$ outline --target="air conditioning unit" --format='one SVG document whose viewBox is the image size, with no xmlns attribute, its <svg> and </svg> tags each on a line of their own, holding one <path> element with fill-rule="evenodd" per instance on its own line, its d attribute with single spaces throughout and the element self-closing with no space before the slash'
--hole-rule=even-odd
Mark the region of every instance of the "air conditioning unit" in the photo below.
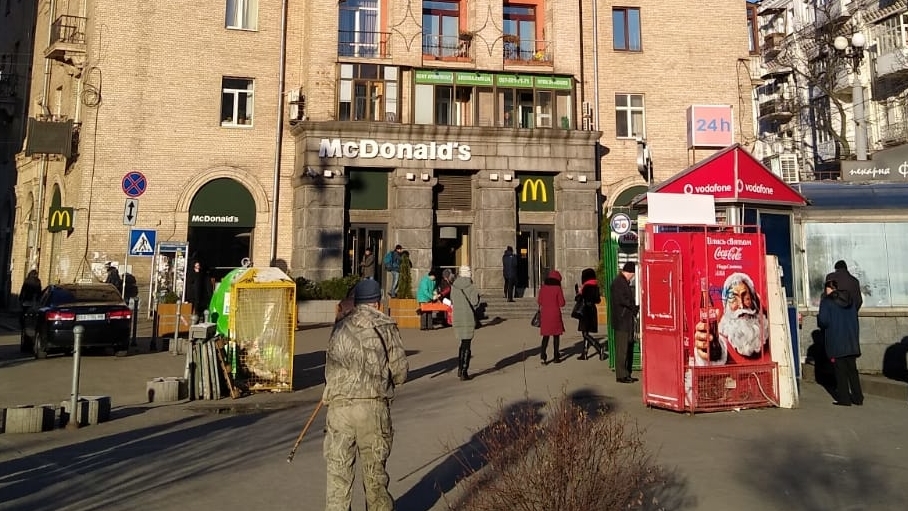
<svg viewBox="0 0 908 511">
<path fill-rule="evenodd" d="M 305 107 L 306 99 L 305 95 L 301 93 L 301 89 L 292 89 L 289 93 L 289 123 L 294 124 L 305 119 Z"/>
</svg>

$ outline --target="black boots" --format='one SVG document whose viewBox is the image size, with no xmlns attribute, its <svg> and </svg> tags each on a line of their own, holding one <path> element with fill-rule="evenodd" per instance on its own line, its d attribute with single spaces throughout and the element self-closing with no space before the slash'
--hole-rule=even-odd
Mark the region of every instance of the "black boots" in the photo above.
<svg viewBox="0 0 908 511">
<path fill-rule="evenodd" d="M 559 363 L 562 361 L 560 351 L 560 336 L 555 334 L 553 341 L 553 347 L 554 354 L 553 363 Z M 541 363 L 545 366 L 547 363 L 547 349 L 549 338 L 549 336 L 543 336 L 541 344 Z"/>
<path fill-rule="evenodd" d="M 458 365 L 458 376 L 460 380 L 465 381 L 470 380 L 472 377 L 468 375 L 468 370 L 471 353 L 470 349 L 462 346 L 459 350 Z"/>
<path fill-rule="evenodd" d="M 598 353 L 600 360 L 607 360 L 608 354 L 604 346 L 588 333 L 583 332 L 584 346 L 579 360 L 585 360 L 588 358 L 587 353 L 588 346 L 593 346 L 594 351 Z"/>
</svg>

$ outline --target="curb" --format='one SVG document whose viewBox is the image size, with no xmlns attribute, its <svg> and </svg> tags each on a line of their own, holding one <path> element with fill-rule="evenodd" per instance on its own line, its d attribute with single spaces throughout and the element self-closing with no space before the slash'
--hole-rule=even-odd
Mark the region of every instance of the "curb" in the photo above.
<svg viewBox="0 0 908 511">
<path fill-rule="evenodd" d="M 288 395 L 286 399 L 273 399 L 248 401 L 234 400 L 227 398 L 216 400 L 188 401 L 182 406 L 185 410 L 197 413 L 220 415 L 225 414 L 249 414 L 275 412 L 292 408 L 316 406 L 319 401 L 310 397 Z M 248 395 L 246 399 L 256 397 Z"/>
<path fill-rule="evenodd" d="M 908 400 L 908 384 L 880 376 L 864 374 L 860 374 L 861 387 L 864 394 L 904 401 Z M 802 364 L 802 380 L 806 382 L 816 383 L 815 370 L 815 365 L 811 364 Z"/>
</svg>

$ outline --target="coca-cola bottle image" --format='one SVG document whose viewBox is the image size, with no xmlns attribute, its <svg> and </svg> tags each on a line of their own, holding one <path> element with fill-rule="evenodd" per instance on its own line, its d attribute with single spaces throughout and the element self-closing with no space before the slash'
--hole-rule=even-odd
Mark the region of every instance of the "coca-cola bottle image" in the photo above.
<svg viewBox="0 0 908 511">
<path fill-rule="evenodd" d="M 708 351 L 709 361 L 714 362 L 721 360 L 722 356 L 722 350 L 718 333 L 718 311 L 714 306 L 708 288 L 707 279 L 701 276 L 700 318 L 700 321 L 708 325 L 708 332 L 710 336 Z"/>
</svg>

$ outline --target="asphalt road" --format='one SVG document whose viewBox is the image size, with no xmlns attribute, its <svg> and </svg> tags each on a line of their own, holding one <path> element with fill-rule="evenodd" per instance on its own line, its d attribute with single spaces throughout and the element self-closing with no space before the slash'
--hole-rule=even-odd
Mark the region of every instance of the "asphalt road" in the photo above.
<svg viewBox="0 0 908 511">
<path fill-rule="evenodd" d="M 507 321 L 477 330 L 472 369 L 477 378 L 469 382 L 456 381 L 456 342 L 451 330 L 403 332 L 411 367 L 410 381 L 400 389 L 393 406 L 395 441 L 388 467 L 400 511 L 438 511 L 463 488 L 455 452 L 470 444 L 472 434 L 488 424 L 496 408 L 528 400 L 544 403 L 568 393 L 607 405 L 612 413 L 624 414 L 645 430 L 644 437 L 656 460 L 674 473 L 673 481 L 659 492 L 666 509 L 727 510 L 904 510 L 908 499 L 908 406 L 902 401 L 868 396 L 863 407 L 837 408 L 822 388 L 805 383 L 798 410 L 768 409 L 689 415 L 648 408 L 642 403 L 640 384 L 618 385 L 606 362 L 577 360 L 575 350 L 562 365 L 539 365 L 536 330 L 523 322 Z M 164 353 L 148 353 L 141 341 L 138 354 L 121 359 L 107 356 L 86 356 L 83 393 L 112 395 L 114 403 L 113 421 L 72 431 L 62 429 L 38 434 L 0 434 L 0 510 L 176 510 L 323 509 L 325 489 L 324 462 L 321 455 L 324 414 L 318 417 L 291 465 L 285 460 L 303 424 L 319 398 L 327 328 L 298 331 L 295 373 L 297 392 L 221 401 L 148 405 L 144 400 L 144 382 L 151 376 L 181 375 L 183 359 Z M 63 357 L 37 361 L 18 356 L 18 335 L 0 335 L 0 406 L 59 401 L 68 397 L 71 359 Z M 270 412 L 218 414 L 211 411 L 244 402 L 248 411 L 266 407 Z M 358 482 L 353 510 L 364 510 Z M 569 347 L 580 336 L 568 333 Z"/>
</svg>

